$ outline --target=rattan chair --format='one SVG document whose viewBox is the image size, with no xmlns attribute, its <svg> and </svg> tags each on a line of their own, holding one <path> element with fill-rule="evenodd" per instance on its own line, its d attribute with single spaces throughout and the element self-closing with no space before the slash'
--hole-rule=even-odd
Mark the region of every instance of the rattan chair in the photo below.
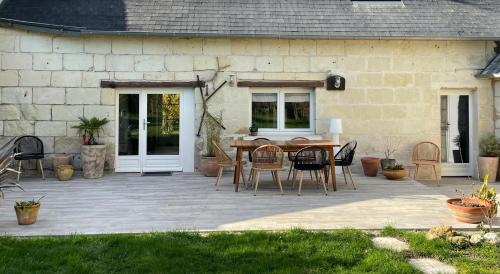
<svg viewBox="0 0 500 274">
<path fill-rule="evenodd" d="M 19 182 L 20 178 L 22 165 L 22 161 L 27 160 L 36 160 L 36 161 L 40 168 L 41 174 L 43 179 L 45 179 L 43 167 L 42 162 L 43 157 L 44 159 L 44 153 L 43 142 L 39 138 L 35 136 L 31 136 L 27 135 L 28 136 L 21 136 L 15 140 L 15 145 L 14 152 L 18 154 L 13 158 L 19 162 L 18 166 L 18 170 L 17 181 Z"/>
<path fill-rule="evenodd" d="M 283 190 L 280 178 L 279 173 L 283 168 L 283 161 L 284 155 L 283 151 L 280 147 L 273 145 L 263 145 L 254 150 L 252 154 L 252 167 L 254 191 L 254 196 L 257 194 L 259 182 L 259 178 L 260 172 L 265 171 L 270 171 L 272 175 L 274 182 L 278 184 L 278 185 L 283 196 Z"/>
<path fill-rule="evenodd" d="M 412 159 L 412 163 L 416 165 L 415 171 L 413 176 L 416 181 L 420 166 L 430 166 L 433 168 L 435 179 L 439 186 L 440 180 L 437 173 L 436 168 L 440 163 L 440 151 L 439 147 L 435 144 L 431 142 L 425 141 L 427 142 L 421 142 L 417 144 L 413 147 Z"/>
<path fill-rule="evenodd" d="M 316 183 L 320 182 L 323 186 L 324 192 L 327 196 L 326 178 L 322 174 L 326 166 L 326 152 L 323 148 L 311 146 L 312 147 L 307 147 L 300 150 L 296 153 L 294 161 L 294 169 L 298 171 L 299 181 L 299 186 L 298 195 L 301 195 L 303 176 L 303 171 L 312 171 L 314 174 L 316 179 Z"/>
<path fill-rule="evenodd" d="M 218 186 L 222 178 L 223 172 L 225 167 L 232 167 L 236 168 L 237 162 L 237 161 L 232 160 L 230 156 L 225 153 L 218 144 L 214 141 L 213 142 L 214 150 L 216 158 L 217 164 L 219 167 L 217 179 L 215 184 L 217 192 L 219 190 Z M 243 162 L 241 165 L 241 175 L 243 179 L 244 185 L 246 188 L 246 184 L 243 165 L 245 164 Z"/>
</svg>

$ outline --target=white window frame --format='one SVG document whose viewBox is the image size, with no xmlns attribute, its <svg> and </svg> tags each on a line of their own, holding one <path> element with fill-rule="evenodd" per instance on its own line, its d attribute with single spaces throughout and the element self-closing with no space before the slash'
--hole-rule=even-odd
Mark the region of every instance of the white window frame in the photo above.
<svg viewBox="0 0 500 274">
<path fill-rule="evenodd" d="M 315 133 L 315 95 L 314 90 L 309 89 L 297 88 L 257 88 L 252 90 L 251 91 L 251 95 L 249 107 L 250 109 L 250 125 L 252 122 L 253 115 L 252 110 L 253 94 L 277 94 L 277 128 L 258 128 L 259 132 L 276 133 L 283 133 L 287 134 L 294 133 Z M 310 111 L 309 115 L 310 119 L 310 127 L 302 129 L 300 128 L 293 128 L 289 129 L 285 128 L 285 94 L 292 94 L 295 93 L 305 93 L 309 94 L 310 104 Z"/>
</svg>

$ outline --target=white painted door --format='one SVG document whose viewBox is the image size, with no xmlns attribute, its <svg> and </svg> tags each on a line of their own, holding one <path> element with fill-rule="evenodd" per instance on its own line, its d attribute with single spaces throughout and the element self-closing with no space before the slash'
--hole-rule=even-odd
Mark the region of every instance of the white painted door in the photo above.
<svg viewBox="0 0 500 274">
<path fill-rule="evenodd" d="M 474 124 L 473 107 L 472 97 L 469 93 L 455 94 L 450 93 L 446 95 L 441 95 L 441 150 L 442 176 L 471 176 L 473 173 L 473 153 L 473 149 L 472 145 L 473 133 L 472 129 Z"/>
<path fill-rule="evenodd" d="M 139 91 L 123 90 L 118 92 L 117 99 L 117 113 L 116 164 L 115 171 L 120 172 L 150 172 L 173 171 L 194 171 L 194 95 L 192 91 L 169 90 L 157 90 Z"/>
</svg>

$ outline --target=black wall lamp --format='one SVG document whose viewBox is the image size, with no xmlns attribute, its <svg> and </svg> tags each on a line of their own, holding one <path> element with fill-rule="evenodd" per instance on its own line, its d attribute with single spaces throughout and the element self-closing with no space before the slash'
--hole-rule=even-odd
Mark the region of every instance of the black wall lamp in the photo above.
<svg viewBox="0 0 500 274">
<path fill-rule="evenodd" d="M 326 89 L 329 90 L 345 90 L 345 78 L 339 75 L 336 75 L 330 74 L 327 76 L 326 85 Z"/>
</svg>

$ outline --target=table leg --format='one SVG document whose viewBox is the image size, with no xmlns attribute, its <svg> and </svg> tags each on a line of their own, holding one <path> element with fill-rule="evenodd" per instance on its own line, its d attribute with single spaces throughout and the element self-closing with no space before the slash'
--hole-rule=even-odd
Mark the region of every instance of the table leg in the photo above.
<svg viewBox="0 0 500 274">
<path fill-rule="evenodd" d="M 241 148 L 237 148 L 237 152 L 236 159 L 237 164 L 235 168 L 234 179 L 235 188 L 235 192 L 238 192 L 239 190 L 239 182 L 241 170 L 242 150 Z"/>
<path fill-rule="evenodd" d="M 334 158 L 335 156 L 334 151 L 332 146 L 331 148 L 330 146 L 329 151 L 330 167 L 332 183 L 333 187 L 333 191 L 336 191 L 337 189 L 336 183 L 335 166 Z"/>
</svg>

